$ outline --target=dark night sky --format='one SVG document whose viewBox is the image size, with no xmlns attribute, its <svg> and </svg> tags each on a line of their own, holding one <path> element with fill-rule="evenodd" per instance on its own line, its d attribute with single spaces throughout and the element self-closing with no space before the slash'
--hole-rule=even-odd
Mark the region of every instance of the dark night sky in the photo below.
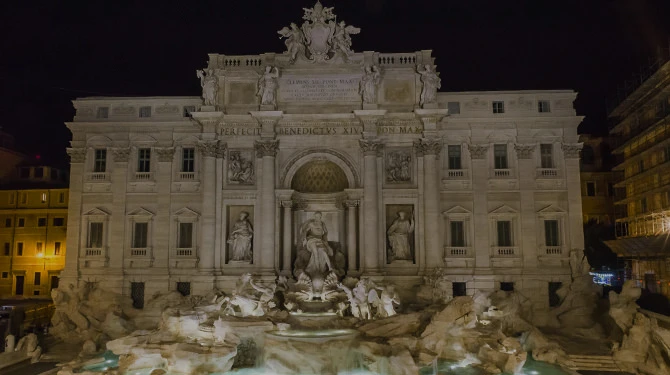
<svg viewBox="0 0 670 375">
<path fill-rule="evenodd" d="M 41 154 L 44 160 L 60 164 L 67 163 L 65 151 L 70 135 L 63 122 L 71 120 L 74 113 L 70 100 L 76 97 L 90 96 L 199 95 L 200 89 L 194 70 L 204 67 L 208 53 L 247 54 L 282 52 L 284 47 L 275 31 L 292 22 L 301 22 L 302 7 L 312 7 L 313 0 L 262 1 L 258 0 L 139 1 L 38 1 L 9 0 L 0 5 L 0 126 L 16 136 L 21 149 L 32 154 Z M 362 28 L 362 34 L 352 37 L 355 51 L 406 52 L 431 48 L 442 76 L 442 91 L 541 89 L 573 89 L 580 92 L 576 105 L 579 114 L 587 116 L 579 131 L 602 133 L 606 128 L 606 99 L 660 47 L 667 48 L 670 31 L 670 0 L 460 0 L 323 0 L 324 6 L 334 6 L 338 19 Z"/>
</svg>

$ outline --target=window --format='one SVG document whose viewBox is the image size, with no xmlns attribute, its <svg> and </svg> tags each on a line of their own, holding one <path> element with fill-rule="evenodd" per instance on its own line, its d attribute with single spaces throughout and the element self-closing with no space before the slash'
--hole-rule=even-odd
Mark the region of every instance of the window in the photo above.
<svg viewBox="0 0 670 375">
<path fill-rule="evenodd" d="M 41 203 L 46 203 L 47 199 L 47 195 L 46 193 L 42 193 L 41 196 Z"/>
<path fill-rule="evenodd" d="M 514 283 L 512 282 L 500 282 L 500 290 L 503 291 L 510 292 L 514 291 Z"/>
<path fill-rule="evenodd" d="M 24 227 L 25 225 L 25 219 L 23 218 L 19 218 L 18 220 L 17 227 Z"/>
<path fill-rule="evenodd" d="M 12 219 L 10 218 L 6 218 L 5 221 L 5 227 L 9 228 L 10 227 L 12 226 Z"/>
<path fill-rule="evenodd" d="M 97 110 L 96 118 L 103 119 L 108 118 L 109 111 L 109 107 L 99 107 Z"/>
<path fill-rule="evenodd" d="M 146 248 L 148 243 L 147 239 L 148 235 L 148 222 L 142 222 L 140 223 L 134 223 L 133 240 L 132 248 Z"/>
<path fill-rule="evenodd" d="M 559 246 L 560 241 L 559 240 L 559 225 L 558 220 L 544 220 L 545 238 L 545 246 Z"/>
<path fill-rule="evenodd" d="M 182 168 L 181 172 L 194 172 L 195 150 L 194 148 L 183 148 L 182 153 L 182 164 L 181 168 Z"/>
<path fill-rule="evenodd" d="M 147 148 L 143 148 L 138 150 L 138 167 L 137 171 L 140 172 L 150 172 L 150 166 L 151 150 Z"/>
<path fill-rule="evenodd" d="M 30 168 L 28 167 L 24 167 L 19 169 L 19 177 L 23 179 L 26 179 L 30 177 Z"/>
<path fill-rule="evenodd" d="M 183 109 L 183 117 L 191 117 L 191 113 L 196 111 L 194 110 L 196 110 L 195 106 L 184 106 Z"/>
<path fill-rule="evenodd" d="M 55 242 L 54 245 L 54 255 L 58 256 L 61 255 L 61 242 Z"/>
<path fill-rule="evenodd" d="M 467 294 L 466 291 L 466 283 L 464 282 L 453 282 L 452 285 L 452 293 L 453 297 L 461 296 L 465 296 Z"/>
<path fill-rule="evenodd" d="M 11 247 L 10 243 L 4 243 L 4 251 L 3 255 L 5 256 L 9 256 L 11 253 Z"/>
<path fill-rule="evenodd" d="M 540 146 L 541 164 L 541 168 L 548 169 L 554 168 L 553 157 L 553 145 L 551 144 L 541 144 Z"/>
<path fill-rule="evenodd" d="M 17 245 L 17 256 L 23 256 L 23 242 L 18 242 Z"/>
<path fill-rule="evenodd" d="M 494 169 L 508 169 L 507 150 L 507 144 L 494 144 Z"/>
<path fill-rule="evenodd" d="M 138 309 L 142 309 L 144 306 L 144 296 L 145 284 L 142 282 L 131 282 L 131 294 L 132 304 L 134 308 Z"/>
<path fill-rule="evenodd" d="M 638 163 L 638 171 L 639 173 L 644 172 L 645 168 L 644 160 L 640 160 Z"/>
<path fill-rule="evenodd" d="M 539 100 L 538 103 L 538 112 L 542 113 L 546 113 L 550 112 L 550 102 L 547 100 Z"/>
<path fill-rule="evenodd" d="M 107 150 L 105 149 L 95 149 L 94 154 L 94 161 L 93 172 L 98 173 L 102 173 L 106 172 L 107 156 Z"/>
<path fill-rule="evenodd" d="M 462 168 L 461 159 L 461 145 L 448 145 L 448 165 L 449 169 L 454 170 L 459 170 Z"/>
<path fill-rule="evenodd" d="M 190 282 L 177 282 L 177 290 L 182 296 L 186 296 L 190 295 L 191 291 L 191 286 Z"/>
<path fill-rule="evenodd" d="M 47 218 L 41 217 L 42 218 L 38 218 L 38 227 L 45 227 L 47 224 Z"/>
<path fill-rule="evenodd" d="M 38 290 L 34 290 L 33 293 L 33 295 L 40 295 L 40 291 Z"/>
<path fill-rule="evenodd" d="M 35 272 L 34 277 L 34 284 L 35 286 L 39 286 L 41 283 L 41 273 L 39 272 Z"/>
<path fill-rule="evenodd" d="M 586 185 L 586 195 L 589 196 L 595 196 L 595 183 L 593 182 L 587 182 Z"/>
<path fill-rule="evenodd" d="M 64 218 L 54 218 L 53 221 L 53 226 L 56 227 L 60 227 L 64 225 Z"/>
<path fill-rule="evenodd" d="M 511 221 L 497 221 L 497 242 L 498 246 L 512 246 L 512 238 Z"/>
<path fill-rule="evenodd" d="M 89 229 L 87 243 L 87 248 L 98 249 L 103 247 L 103 222 L 89 222 Z"/>
<path fill-rule="evenodd" d="M 451 115 L 456 114 L 460 114 L 460 102 L 448 102 L 447 104 L 448 114 Z"/>
<path fill-rule="evenodd" d="M 9 277 L 9 273 L 7 272 L 2 272 L 2 277 L 3 279 L 7 279 Z"/>
<path fill-rule="evenodd" d="M 151 106 L 143 106 L 139 108 L 139 117 L 142 118 L 146 118 L 151 117 Z"/>
<path fill-rule="evenodd" d="M 43 248 L 43 242 L 36 242 L 36 254 L 37 256 L 41 256 L 45 255 L 43 253 L 44 246 Z"/>
<path fill-rule="evenodd" d="M 464 225 L 464 221 L 451 221 L 450 223 L 451 247 L 465 247 Z"/>
<path fill-rule="evenodd" d="M 40 167 L 36 167 L 34 170 L 34 177 L 37 178 L 43 178 L 44 174 L 44 168 Z"/>
<path fill-rule="evenodd" d="M 188 222 L 184 223 L 179 223 L 178 242 L 178 248 L 192 248 L 193 223 Z"/>
<path fill-rule="evenodd" d="M 21 195 L 21 202 L 22 204 L 26 204 L 27 202 L 27 193 L 20 193 Z"/>
<path fill-rule="evenodd" d="M 59 192 L 59 203 L 65 203 L 65 193 L 61 192 L 60 194 Z"/>
<path fill-rule="evenodd" d="M 548 284 L 549 306 L 551 307 L 555 307 L 559 305 L 561 301 L 560 297 L 557 292 L 562 286 L 562 282 L 549 282 Z"/>
<path fill-rule="evenodd" d="M 9 205 L 14 205 L 15 203 L 15 194 L 13 193 L 9 193 Z"/>
<path fill-rule="evenodd" d="M 496 114 L 501 114 L 505 112 L 504 107 L 504 102 L 502 101 L 493 101 L 493 113 Z"/>
<path fill-rule="evenodd" d="M 647 205 L 647 201 L 646 198 L 642 198 L 640 201 L 640 212 L 642 213 L 646 213 L 648 209 Z"/>
</svg>

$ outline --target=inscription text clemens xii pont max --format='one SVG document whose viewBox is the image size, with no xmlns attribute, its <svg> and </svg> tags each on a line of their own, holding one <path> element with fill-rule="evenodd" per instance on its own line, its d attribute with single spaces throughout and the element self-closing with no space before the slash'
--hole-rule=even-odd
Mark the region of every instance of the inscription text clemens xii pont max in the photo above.
<svg viewBox="0 0 670 375">
<path fill-rule="evenodd" d="M 281 78 L 279 84 L 279 100 L 285 102 L 323 102 L 328 101 L 357 102 L 361 100 L 358 90 L 360 79 L 358 76 L 347 76 L 336 75 L 332 76 L 321 76 L 317 78 L 311 77 L 296 77 L 286 76 Z"/>
</svg>

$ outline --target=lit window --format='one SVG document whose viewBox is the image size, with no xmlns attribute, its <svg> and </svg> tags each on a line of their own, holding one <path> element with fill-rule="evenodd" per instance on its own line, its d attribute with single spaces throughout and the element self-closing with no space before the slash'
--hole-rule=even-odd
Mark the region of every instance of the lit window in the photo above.
<svg viewBox="0 0 670 375">
<path fill-rule="evenodd" d="M 542 113 L 546 113 L 550 112 L 550 102 L 546 100 L 542 100 L 538 101 L 538 112 Z"/>
<path fill-rule="evenodd" d="M 37 242 L 36 245 L 36 254 L 38 257 L 42 257 L 44 255 L 43 250 L 43 242 Z"/>
<path fill-rule="evenodd" d="M 541 163 L 541 168 L 548 169 L 554 168 L 553 161 L 553 145 L 551 144 L 542 144 L 540 145 Z"/>
<path fill-rule="evenodd" d="M 47 201 L 47 195 L 46 193 L 42 193 L 41 196 L 41 203 L 46 203 Z"/>
<path fill-rule="evenodd" d="M 96 117 L 100 119 L 108 118 L 109 111 L 109 107 L 100 107 L 97 109 L 97 113 Z"/>
<path fill-rule="evenodd" d="M 494 169 L 508 169 L 507 150 L 507 144 L 494 144 Z"/>
<path fill-rule="evenodd" d="M 461 145 L 448 145 L 448 166 L 450 170 L 459 170 L 462 168 L 461 161 Z"/>
<path fill-rule="evenodd" d="M 137 171 L 140 172 L 150 172 L 150 166 L 151 150 L 148 148 L 143 148 L 138 150 L 138 167 Z"/>
<path fill-rule="evenodd" d="M 54 255 L 58 256 L 61 255 L 61 242 L 55 242 L 54 245 Z"/>
<path fill-rule="evenodd" d="M 501 114 L 505 112 L 504 106 L 504 102 L 502 101 L 493 101 L 493 113 L 496 114 Z"/>
<path fill-rule="evenodd" d="M 139 108 L 139 117 L 142 118 L 146 118 L 151 117 L 151 106 L 144 106 Z"/>
<path fill-rule="evenodd" d="M 105 149 L 96 149 L 94 153 L 94 161 L 93 172 L 99 173 L 103 173 L 106 172 L 106 166 L 107 162 L 106 160 L 107 154 L 107 150 Z"/>
<path fill-rule="evenodd" d="M 194 172 L 195 150 L 194 148 L 184 148 L 182 151 L 182 172 Z"/>
</svg>

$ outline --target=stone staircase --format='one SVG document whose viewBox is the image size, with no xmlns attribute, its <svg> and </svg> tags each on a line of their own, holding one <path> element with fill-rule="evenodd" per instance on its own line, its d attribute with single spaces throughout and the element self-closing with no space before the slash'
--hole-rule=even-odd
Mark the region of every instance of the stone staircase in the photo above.
<svg viewBox="0 0 670 375">
<path fill-rule="evenodd" d="M 576 365 L 570 369 L 577 371 L 588 371 L 611 372 L 622 372 L 622 368 L 621 370 L 614 361 L 611 355 L 591 355 L 573 354 L 569 354 L 569 357 Z"/>
</svg>

